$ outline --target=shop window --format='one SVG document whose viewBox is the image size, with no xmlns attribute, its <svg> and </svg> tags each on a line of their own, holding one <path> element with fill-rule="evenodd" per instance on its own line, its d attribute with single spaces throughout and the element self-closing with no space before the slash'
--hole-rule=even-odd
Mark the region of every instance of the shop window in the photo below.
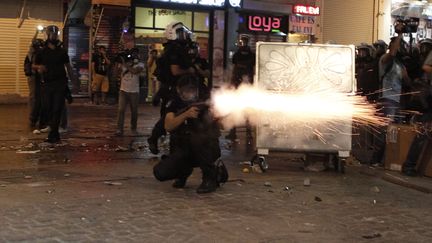
<svg viewBox="0 0 432 243">
<path fill-rule="evenodd" d="M 153 38 L 157 38 L 164 37 L 164 30 L 146 29 L 135 29 L 135 38 L 146 38 L 148 37 Z"/>
<path fill-rule="evenodd" d="M 208 32 L 209 30 L 209 13 L 205 12 L 195 12 L 194 15 L 194 31 L 201 31 Z"/>
<path fill-rule="evenodd" d="M 153 12 L 154 12 L 153 8 L 147 8 L 137 7 L 136 10 L 136 16 L 135 25 L 138 27 L 149 28 L 153 28 Z"/>
<path fill-rule="evenodd" d="M 189 28 L 192 28 L 192 12 L 190 11 L 177 10 L 165 9 L 155 9 L 156 22 L 155 25 L 156 28 L 164 28 L 170 23 L 174 21 L 182 22 L 183 24 Z"/>
</svg>

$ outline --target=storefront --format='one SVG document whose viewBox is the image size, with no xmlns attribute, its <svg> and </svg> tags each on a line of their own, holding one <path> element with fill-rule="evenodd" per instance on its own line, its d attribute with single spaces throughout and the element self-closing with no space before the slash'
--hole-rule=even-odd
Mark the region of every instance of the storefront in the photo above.
<svg viewBox="0 0 432 243">
<path fill-rule="evenodd" d="M 215 82 L 223 81 L 224 71 L 224 56 L 226 29 L 226 13 L 228 9 L 241 8 L 242 1 L 236 0 L 224 1 L 226 0 L 203 0 L 199 1 L 195 0 L 138 0 L 132 2 L 132 15 L 135 39 L 135 45 L 143 55 L 144 60 L 146 60 L 150 49 L 155 49 L 160 53 L 166 40 L 164 36 L 165 27 L 172 21 L 180 21 L 188 27 L 194 34 L 194 40 L 199 43 L 201 57 L 206 58 L 212 67 L 212 77 L 209 81 L 209 85 L 214 85 Z M 154 91 L 149 84 L 149 97 Z"/>
</svg>

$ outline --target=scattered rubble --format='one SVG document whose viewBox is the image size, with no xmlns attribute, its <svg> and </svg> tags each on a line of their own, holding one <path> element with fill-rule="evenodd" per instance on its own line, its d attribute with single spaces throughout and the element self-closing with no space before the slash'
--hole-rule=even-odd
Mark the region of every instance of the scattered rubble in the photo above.
<svg viewBox="0 0 432 243">
<path fill-rule="evenodd" d="M 310 179 L 309 178 L 305 178 L 303 182 L 303 185 L 306 186 L 310 186 L 311 184 Z"/>
</svg>

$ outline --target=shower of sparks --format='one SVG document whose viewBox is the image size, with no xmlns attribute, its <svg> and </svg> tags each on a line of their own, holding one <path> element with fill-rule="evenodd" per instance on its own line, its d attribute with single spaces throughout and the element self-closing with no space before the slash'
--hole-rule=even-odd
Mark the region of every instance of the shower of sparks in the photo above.
<svg viewBox="0 0 432 243">
<path fill-rule="evenodd" d="M 241 118 L 248 119 L 254 116 L 259 116 L 271 121 L 280 123 L 276 125 L 311 124 L 336 123 L 349 121 L 359 124 L 375 126 L 382 126 L 388 124 L 388 119 L 378 115 L 378 110 L 374 105 L 367 102 L 366 98 L 362 96 L 344 93 L 339 93 L 332 91 L 320 91 L 304 93 L 274 92 L 276 91 L 260 90 L 259 88 L 247 85 L 244 85 L 235 90 L 231 89 L 222 89 L 214 92 L 212 102 L 215 115 L 221 117 L 225 117 L 234 116 L 240 119 L 232 119 L 238 122 Z"/>
</svg>

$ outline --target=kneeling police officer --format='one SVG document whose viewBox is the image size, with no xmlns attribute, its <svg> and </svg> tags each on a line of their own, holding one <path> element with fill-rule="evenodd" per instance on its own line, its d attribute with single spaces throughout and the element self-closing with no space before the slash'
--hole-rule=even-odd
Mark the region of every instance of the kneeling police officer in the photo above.
<svg viewBox="0 0 432 243">
<path fill-rule="evenodd" d="M 172 187 L 181 188 L 185 186 L 187 179 L 192 173 L 194 167 L 200 167 L 202 174 L 202 184 L 197 188 L 197 193 L 207 193 L 215 191 L 220 183 L 226 181 L 227 177 L 227 172 L 224 166 L 225 178 L 221 181 L 219 173 L 215 163 L 221 155 L 218 139 L 220 135 L 218 124 L 213 118 L 205 101 L 209 98 L 209 93 L 207 88 L 196 76 L 186 75 L 179 79 L 176 87 L 177 93 L 176 97 L 167 105 L 167 112 L 164 127 L 170 134 L 170 151 L 169 155 L 165 157 L 153 168 L 155 177 L 159 180 L 163 181 L 175 179 Z"/>
</svg>

